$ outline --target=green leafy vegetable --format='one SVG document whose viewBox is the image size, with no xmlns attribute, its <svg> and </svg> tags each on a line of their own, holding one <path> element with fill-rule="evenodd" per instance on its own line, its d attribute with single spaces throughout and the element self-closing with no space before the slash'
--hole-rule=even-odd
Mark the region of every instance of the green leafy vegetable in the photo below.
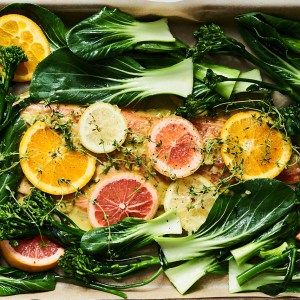
<svg viewBox="0 0 300 300">
<path fill-rule="evenodd" d="M 203 82 L 206 78 L 207 74 L 207 70 L 212 70 L 215 74 L 224 76 L 225 77 L 234 78 L 238 78 L 240 74 L 240 71 L 236 69 L 219 65 L 213 64 L 209 62 L 202 60 L 201 62 L 197 63 L 194 64 L 194 68 L 195 78 L 196 78 Z M 215 91 L 219 93 L 222 96 L 227 99 L 229 99 L 233 91 L 235 85 L 235 81 L 228 81 L 224 82 L 221 82 L 215 85 Z"/>
<path fill-rule="evenodd" d="M 188 119 L 192 119 L 203 113 L 208 110 L 212 111 L 215 106 L 222 103 L 226 103 L 227 101 L 225 98 L 209 87 L 205 84 L 198 80 L 195 80 L 194 83 L 193 93 L 186 98 L 183 105 L 178 107 L 175 113 L 180 116 L 184 117 Z"/>
<path fill-rule="evenodd" d="M 105 278 L 121 278 L 132 273 L 151 266 L 160 266 L 160 259 L 156 256 L 139 256 L 128 258 L 121 260 L 104 260 L 100 261 L 95 259 L 93 256 L 85 254 L 81 248 L 71 247 L 65 251 L 64 255 L 59 258 L 58 265 L 63 269 L 64 273 L 73 277 L 81 279 L 86 281 L 93 280 L 100 277 Z"/>
<path fill-rule="evenodd" d="M 47 37 L 50 43 L 52 50 L 54 50 L 61 47 L 66 46 L 66 36 L 67 30 L 64 24 L 60 18 L 53 13 L 47 9 L 37 5 L 29 3 L 13 3 L 6 6 L 0 10 L 0 16 L 7 14 L 19 14 L 24 15 L 31 19 L 35 22 L 40 26 Z"/>
<path fill-rule="evenodd" d="M 208 251 L 219 249 L 232 247 L 242 242 L 249 241 L 284 217 L 296 204 L 297 198 L 294 191 L 287 185 L 280 181 L 269 179 L 253 179 L 238 184 L 234 186 L 227 192 L 220 195 L 214 204 L 205 222 L 196 233 L 185 237 L 176 238 L 168 237 L 160 237 L 155 239 L 162 248 L 167 261 L 171 262 L 190 259 L 201 256 L 207 255 Z"/>
<path fill-rule="evenodd" d="M 259 236 L 250 242 L 236 249 L 231 250 L 231 252 L 238 265 L 241 265 L 245 263 L 254 256 L 260 251 L 264 249 L 270 249 L 276 246 L 280 243 L 287 238 L 291 236 L 295 236 L 300 227 L 299 220 L 299 214 L 296 212 L 292 212 L 286 216 L 269 229 Z"/>
<path fill-rule="evenodd" d="M 10 93 L 10 90 L 15 73 L 20 63 L 27 61 L 27 57 L 21 47 L 15 46 L 8 46 L 6 47 L 0 46 L 0 69 L 1 67 L 0 73 L 1 77 L 0 86 L 0 131 L 8 125 L 11 120 L 12 114 L 12 110 L 13 104 L 19 99 L 14 94 Z"/>
<path fill-rule="evenodd" d="M 127 56 L 91 63 L 78 58 L 67 49 L 63 48 L 58 50 L 51 54 L 38 65 L 34 74 L 30 87 L 30 93 L 33 98 L 37 100 L 45 98 L 62 103 L 90 104 L 97 101 L 102 101 L 107 102 L 121 106 L 135 105 L 148 96 L 160 94 L 174 94 L 185 97 L 192 93 L 193 83 L 193 64 L 191 59 L 187 59 L 173 66 L 160 69 L 145 69 L 132 58 Z"/>
<path fill-rule="evenodd" d="M 127 253 L 145 246 L 151 243 L 156 237 L 168 234 L 181 234 L 182 230 L 179 218 L 174 210 L 170 210 L 160 216 L 148 221 L 138 218 L 126 218 L 112 226 L 93 229 L 84 234 L 81 240 L 81 247 L 85 253 L 111 257 L 123 256 Z"/>
<path fill-rule="evenodd" d="M 0 296 L 8 296 L 27 293 L 41 292 L 46 291 L 51 291 L 55 289 L 56 283 L 54 272 L 32 273 L 24 272 L 13 268 L 5 267 L 0 266 Z"/>
<path fill-rule="evenodd" d="M 1 157 L 0 162 L 0 205 L 4 205 L 8 202 L 10 202 L 12 197 L 11 193 L 15 191 L 23 175 L 21 168 L 19 164 L 19 155 L 18 150 L 20 141 L 23 134 L 27 129 L 25 123 L 21 117 L 16 117 L 18 118 L 13 119 L 9 126 L 6 128 L 5 132 L 1 135 L 2 140 L 0 144 Z"/>
<path fill-rule="evenodd" d="M 249 291 L 261 291 L 268 292 L 262 287 L 271 287 L 272 290 L 272 284 L 279 284 L 285 281 L 286 266 L 283 268 L 277 270 L 272 268 L 258 272 L 258 274 L 243 284 L 241 286 L 236 278 L 240 275 L 256 266 L 253 264 L 244 264 L 239 267 L 233 258 L 229 264 L 229 291 L 232 293 L 244 292 Z M 300 273 L 299 262 L 297 260 L 296 266 L 295 273 L 294 271 L 292 282 L 289 282 L 286 287 L 286 292 L 299 292 Z"/>
<path fill-rule="evenodd" d="M 77 227 L 74 222 L 56 208 L 56 202 L 51 197 L 36 189 L 32 189 L 31 194 L 25 197 L 22 202 L 18 202 L 14 197 L 10 202 L 6 202 L 0 205 L 0 240 L 9 240 L 19 238 L 23 238 L 27 236 L 34 236 L 42 234 L 65 246 L 76 244 L 79 244 L 82 235 L 85 232 Z"/>
<path fill-rule="evenodd" d="M 222 29 L 217 24 L 212 24 L 208 25 L 201 25 L 194 33 L 196 41 L 195 45 L 188 50 L 188 55 L 193 57 L 194 59 L 202 58 L 207 54 L 222 54 L 242 57 L 266 72 L 277 84 L 276 89 L 281 92 L 290 95 L 294 100 L 300 101 L 299 95 L 293 88 L 289 81 L 288 83 L 278 72 L 275 72 L 271 66 L 263 60 L 259 59 L 246 50 L 245 46 L 238 41 L 226 35 Z M 255 52 L 255 48 L 259 43 L 255 37 L 255 36 L 244 30 L 242 35 L 247 42 L 251 42 L 251 45 Z M 275 86 L 273 86 L 274 91 Z"/>
<path fill-rule="evenodd" d="M 102 58 L 113 57 L 133 49 L 134 45 L 146 41 L 175 42 L 175 39 L 170 32 L 167 23 L 167 19 L 162 19 L 152 22 L 139 22 L 133 17 L 116 9 L 105 7 L 103 9 L 90 17 L 82 21 L 73 27 L 69 32 L 67 36 L 68 45 L 72 52 L 81 57 L 88 60 L 96 60 Z"/>
</svg>

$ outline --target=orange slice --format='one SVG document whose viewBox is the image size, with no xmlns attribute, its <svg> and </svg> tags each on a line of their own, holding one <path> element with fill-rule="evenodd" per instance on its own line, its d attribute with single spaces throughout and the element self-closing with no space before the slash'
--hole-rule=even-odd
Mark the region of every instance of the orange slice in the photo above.
<svg viewBox="0 0 300 300">
<path fill-rule="evenodd" d="M 47 270 L 52 268 L 56 266 L 59 258 L 64 253 L 64 249 L 58 245 L 52 242 L 45 237 L 39 236 L 29 240 L 18 240 L 18 245 L 14 247 L 6 240 L 0 242 L 0 246 L 3 255 L 6 260 L 11 266 L 25 271 L 32 272 L 38 272 Z"/>
<path fill-rule="evenodd" d="M 30 81 L 32 77 L 34 71 L 38 63 L 50 54 L 50 46 L 48 41 L 46 37 L 40 27 L 34 22 L 30 19 L 22 15 L 14 14 L 8 14 L 0 17 L 0 46 L 9 46 L 13 45 L 21 47 L 24 51 L 27 56 L 28 61 L 20 64 L 15 74 L 14 80 L 20 82 Z"/>
<path fill-rule="evenodd" d="M 37 188 L 49 194 L 58 195 L 68 194 L 72 193 L 86 185 L 92 177 L 95 171 L 96 160 L 92 157 L 78 150 L 74 151 L 69 150 L 65 144 L 64 138 L 55 131 L 48 127 L 45 123 L 38 121 L 26 131 L 21 141 L 19 149 L 20 157 L 20 163 L 23 171 L 28 180 Z"/>
<path fill-rule="evenodd" d="M 147 220 L 153 218 L 157 211 L 159 204 L 157 192 L 153 185 L 142 176 L 129 172 L 122 172 L 116 175 L 108 176 L 100 181 L 95 187 L 91 195 L 88 212 L 90 222 L 93 227 L 101 227 L 114 224 L 127 217 L 133 217 L 142 218 Z"/>
<path fill-rule="evenodd" d="M 290 159 L 292 152 L 291 143 L 285 135 L 279 131 L 271 127 L 272 121 L 269 117 L 256 111 L 246 111 L 235 114 L 226 121 L 221 133 L 223 144 L 221 148 L 221 153 L 224 161 L 229 170 L 238 178 L 245 180 L 255 178 L 273 178 L 280 174 L 287 164 Z"/>
<path fill-rule="evenodd" d="M 188 176 L 196 171 L 200 166 L 203 160 L 203 156 L 201 151 L 203 147 L 203 142 L 198 131 L 193 124 L 185 119 L 175 116 L 171 116 L 162 119 L 157 123 L 152 128 L 147 146 L 148 154 L 153 162 L 153 166 L 157 171 L 166 176 L 173 178 L 180 178 Z"/>
</svg>

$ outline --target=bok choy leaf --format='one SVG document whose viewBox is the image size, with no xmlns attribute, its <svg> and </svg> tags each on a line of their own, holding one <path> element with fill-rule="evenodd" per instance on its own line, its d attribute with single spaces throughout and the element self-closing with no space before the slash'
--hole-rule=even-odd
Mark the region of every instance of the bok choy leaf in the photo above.
<svg viewBox="0 0 300 300">
<path fill-rule="evenodd" d="M 149 41 L 162 42 L 175 42 L 175 39 L 168 28 L 167 19 L 164 18 L 153 22 L 142 22 L 138 21 L 133 17 L 119 10 L 105 7 L 102 10 L 74 26 L 69 32 L 67 36 L 68 45 L 72 52 L 82 58 L 89 60 L 95 60 L 106 57 L 114 57 L 132 49 L 136 44 Z"/>
<path fill-rule="evenodd" d="M 172 262 L 183 260 L 188 260 L 197 257 L 208 255 L 209 251 L 232 247 L 242 242 L 249 241 L 284 217 L 295 205 L 297 201 L 296 194 L 289 186 L 282 182 L 272 179 L 264 179 L 262 178 L 245 181 L 234 186 L 228 191 L 219 196 L 213 206 L 204 224 L 195 233 L 185 237 L 176 238 L 172 237 L 159 237 L 155 239 L 161 247 L 167 261 Z"/>
<path fill-rule="evenodd" d="M 82 105 L 86 105 L 99 101 L 107 102 L 121 106 L 135 105 L 148 96 L 160 94 L 174 94 L 185 97 L 192 93 L 193 85 L 193 63 L 191 59 L 186 59 L 176 64 L 169 67 L 157 69 L 145 69 L 136 61 L 132 58 L 128 56 L 97 61 L 92 63 L 81 59 L 73 54 L 66 48 L 61 48 L 51 54 L 39 64 L 34 73 L 30 88 L 31 97 L 38 101 L 45 98 L 65 104 L 70 103 Z"/>
<path fill-rule="evenodd" d="M 55 289 L 56 284 L 56 280 L 54 272 L 32 273 L 24 272 L 13 268 L 5 267 L 0 266 L 0 296 L 8 296 L 20 294 L 47 291 L 51 291 Z"/>
<path fill-rule="evenodd" d="M 268 230 L 250 242 L 236 249 L 230 250 L 235 259 L 238 265 L 241 265 L 245 263 L 252 257 L 262 250 L 270 249 L 280 244 L 282 241 L 290 236 L 294 236 L 297 234 L 297 230 L 299 230 L 299 213 L 295 211 L 290 213 Z"/>
<path fill-rule="evenodd" d="M 81 241 L 81 248 L 86 253 L 94 255 L 96 254 L 104 256 L 120 256 L 142 247 L 151 243 L 156 237 L 165 235 L 166 234 L 181 234 L 182 230 L 180 220 L 175 211 L 171 210 L 151 220 L 146 220 L 139 218 L 128 217 L 117 223 L 111 226 L 98 228 L 90 230 L 83 235 Z"/>
<path fill-rule="evenodd" d="M 27 128 L 25 123 L 21 117 L 18 117 L 13 120 L 2 135 L 1 138 L 0 151 L 1 149 L 0 172 L 0 205 L 4 204 L 11 199 L 11 192 L 15 191 L 23 175 L 21 168 L 19 164 L 19 157 L 18 150 L 20 141 L 22 136 Z"/>
</svg>

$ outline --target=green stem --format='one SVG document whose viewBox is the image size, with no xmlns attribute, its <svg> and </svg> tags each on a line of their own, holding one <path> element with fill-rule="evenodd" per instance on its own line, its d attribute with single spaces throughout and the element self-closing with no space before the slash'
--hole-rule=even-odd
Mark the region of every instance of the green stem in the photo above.
<svg viewBox="0 0 300 300">
<path fill-rule="evenodd" d="M 285 252 L 285 253 L 279 256 L 277 256 L 268 260 L 255 265 L 251 268 L 249 269 L 237 276 L 237 280 L 240 286 L 241 286 L 252 278 L 264 271 L 270 267 L 275 266 L 281 263 L 284 263 L 288 257 L 290 253 L 291 252 Z"/>
<path fill-rule="evenodd" d="M 97 282 L 87 282 L 77 279 L 69 277 L 67 277 L 59 275 L 55 275 L 55 277 L 58 282 L 62 282 L 69 283 L 76 285 L 93 289 L 101 291 L 119 296 L 125 299 L 127 298 L 127 295 L 124 293 L 115 289 L 115 286 L 104 284 Z"/>
<path fill-rule="evenodd" d="M 160 265 L 160 261 L 158 257 L 153 257 L 149 260 L 142 261 L 135 263 L 133 263 L 128 265 L 118 266 L 118 269 L 121 271 L 114 273 L 99 273 L 93 274 L 96 276 L 110 278 L 116 277 L 121 277 L 146 268 L 153 266 Z"/>
</svg>

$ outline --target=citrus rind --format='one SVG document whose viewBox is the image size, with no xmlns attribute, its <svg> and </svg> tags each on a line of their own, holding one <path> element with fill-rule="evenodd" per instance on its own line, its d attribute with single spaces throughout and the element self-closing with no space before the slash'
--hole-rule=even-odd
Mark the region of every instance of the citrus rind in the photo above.
<svg viewBox="0 0 300 300">
<path fill-rule="evenodd" d="M 49 257 L 41 258 L 34 258 L 25 256 L 15 250 L 10 244 L 9 240 L 0 241 L 0 247 L 3 255 L 6 260 L 11 266 L 25 271 L 32 272 L 39 272 L 48 270 L 56 266 L 58 261 L 59 257 L 63 255 L 64 251 L 63 247 L 58 247 L 56 252 Z"/>
</svg>

